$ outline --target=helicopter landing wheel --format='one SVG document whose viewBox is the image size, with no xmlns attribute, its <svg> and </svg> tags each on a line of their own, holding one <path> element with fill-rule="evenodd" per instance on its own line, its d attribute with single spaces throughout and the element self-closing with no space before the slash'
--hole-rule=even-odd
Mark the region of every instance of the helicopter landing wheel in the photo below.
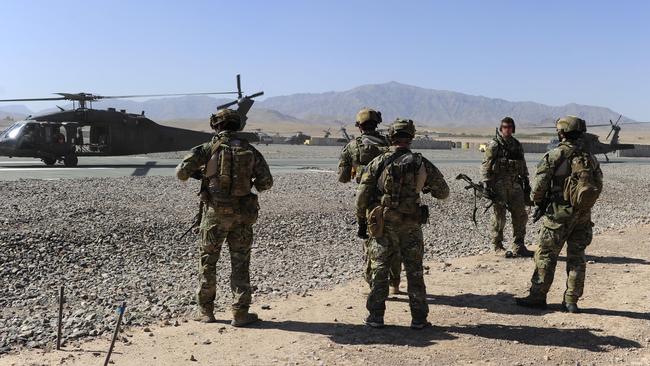
<svg viewBox="0 0 650 366">
<path fill-rule="evenodd" d="M 40 159 L 48 166 L 52 166 L 56 163 L 56 159 L 54 158 L 49 157 L 45 158 Z"/>
<path fill-rule="evenodd" d="M 66 155 L 64 158 L 64 165 L 67 167 L 72 167 L 77 166 L 78 162 L 78 159 L 76 155 Z"/>
</svg>

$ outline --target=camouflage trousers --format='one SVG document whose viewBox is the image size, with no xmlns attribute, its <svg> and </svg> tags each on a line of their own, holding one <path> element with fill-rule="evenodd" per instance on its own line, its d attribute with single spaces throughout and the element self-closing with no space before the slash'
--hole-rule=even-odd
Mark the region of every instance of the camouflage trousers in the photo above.
<svg viewBox="0 0 650 366">
<path fill-rule="evenodd" d="M 546 216 L 544 224 L 539 233 L 539 245 L 534 257 L 536 267 L 531 280 L 530 296 L 534 298 L 545 299 L 553 281 L 559 254 L 566 242 L 567 246 L 566 273 L 567 271 L 566 289 L 564 293 L 564 303 L 576 303 L 583 293 L 586 269 L 585 248 L 592 242 L 592 223 L 589 214 L 571 218 L 567 223 L 559 223 Z"/>
<path fill-rule="evenodd" d="M 231 219 L 221 221 L 215 226 L 208 230 L 202 229 L 200 234 L 202 235 L 199 252 L 199 287 L 197 291 L 197 301 L 200 307 L 204 309 L 212 307 L 216 296 L 216 265 L 219 259 L 223 243 L 227 240 L 231 259 L 231 288 L 233 299 L 232 310 L 248 310 L 251 302 L 251 290 L 249 269 L 251 248 L 253 239 L 253 232 L 252 225 L 238 223 Z"/>
<path fill-rule="evenodd" d="M 512 221 L 514 241 L 514 245 L 513 250 L 517 250 L 519 246 L 523 246 L 525 238 L 528 215 L 526 211 L 525 198 L 523 190 L 520 184 L 516 181 L 504 179 L 498 181 L 494 186 L 494 190 L 507 205 L 508 209 L 504 205 L 498 204 L 493 204 L 493 215 L 491 223 L 491 234 L 492 242 L 495 246 L 502 245 L 503 237 L 503 233 L 506 223 L 506 211 L 510 211 Z"/>
<path fill-rule="evenodd" d="M 400 282 L 400 278 L 402 267 L 402 262 L 401 257 L 398 252 L 393 258 L 393 261 L 389 265 L 389 285 L 395 287 L 399 287 Z M 371 266 L 371 262 L 370 249 L 373 238 L 365 240 L 363 245 L 364 253 L 364 278 L 369 285 L 371 284 L 372 271 Z"/>
<path fill-rule="evenodd" d="M 420 224 L 416 222 L 392 222 L 386 221 L 384 225 L 384 232 L 381 238 L 371 239 L 369 244 L 370 264 L 370 283 L 371 289 L 367 299 L 366 308 L 373 315 L 383 316 L 385 311 L 385 302 L 389 293 L 389 275 L 391 266 L 397 256 L 401 257 L 405 269 L 407 280 L 407 289 L 411 314 L 414 320 L 426 320 L 428 313 L 428 305 L 426 301 L 426 289 L 423 276 L 423 236 Z"/>
</svg>

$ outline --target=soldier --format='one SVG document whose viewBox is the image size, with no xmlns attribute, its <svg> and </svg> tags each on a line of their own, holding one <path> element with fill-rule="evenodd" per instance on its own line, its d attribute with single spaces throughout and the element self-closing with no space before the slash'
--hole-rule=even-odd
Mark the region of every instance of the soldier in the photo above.
<svg viewBox="0 0 650 366">
<path fill-rule="evenodd" d="M 233 326 L 243 326 L 259 320 L 256 314 L 248 312 L 251 301 L 251 290 L 249 270 L 253 231 L 252 225 L 257 219 L 259 207 L 257 195 L 250 191 L 253 186 L 259 193 L 272 187 L 273 181 L 269 168 L 261 153 L 236 133 L 240 129 L 242 120 L 239 112 L 225 108 L 211 117 L 210 124 L 217 134 L 211 141 L 193 148 L 191 152 L 178 166 L 176 170 L 177 177 L 184 181 L 191 177 L 202 179 L 201 199 L 202 203 L 202 217 L 200 225 L 201 239 L 199 254 L 199 279 L 200 285 L 197 292 L 198 314 L 196 320 L 209 323 L 216 321 L 213 312 L 216 293 L 216 266 L 224 241 L 228 242 L 232 269 L 231 278 Z"/>
<path fill-rule="evenodd" d="M 545 216 L 539 235 L 539 245 L 534 258 L 536 267 L 532 276 L 529 296 L 515 299 L 518 305 L 536 308 L 546 308 L 546 297 L 552 283 L 559 254 L 565 242 L 567 243 L 567 279 L 563 302 L 563 310 L 573 313 L 579 312 L 577 302 L 583 292 L 586 266 L 585 259 L 585 248 L 590 244 L 592 237 L 591 209 L 602 189 L 602 172 L 595 156 L 583 148 L 581 139 L 586 131 L 585 121 L 575 116 L 567 116 L 556 121 L 558 136 L 561 141 L 558 147 L 546 153 L 538 165 L 532 195 L 532 199 L 536 205 L 544 210 Z"/>
<path fill-rule="evenodd" d="M 363 108 L 357 113 L 355 126 L 359 128 L 361 135 L 348 143 L 343 150 L 340 157 L 338 168 L 338 178 L 340 183 L 348 183 L 353 179 L 359 184 L 365 166 L 371 162 L 374 158 L 388 151 L 389 141 L 381 134 L 377 130 L 378 124 L 382 122 L 381 112 L 367 108 Z M 368 241 L 366 213 L 365 210 L 361 212 L 357 212 L 358 231 L 357 236 L 364 240 L 364 278 L 370 285 L 370 262 L 368 252 Z M 391 264 L 389 274 L 390 294 L 400 294 L 399 288 L 401 269 L 401 259 L 396 255 L 394 262 Z"/>
<path fill-rule="evenodd" d="M 396 256 L 400 256 L 404 264 L 407 278 L 409 302 L 412 317 L 411 328 L 421 329 L 431 324 L 427 321 L 428 309 L 423 273 L 423 256 L 424 246 L 421 225 L 428 221 L 428 207 L 421 205 L 420 193 L 430 193 L 434 198 L 445 199 L 449 194 L 449 188 L 439 170 L 430 162 L 419 154 L 411 152 L 409 148 L 415 133 L 415 127 L 412 120 L 397 119 L 389 128 L 390 151 L 375 158 L 364 170 L 358 190 L 357 205 L 358 212 L 367 211 L 368 227 L 372 239 L 369 243 L 369 250 L 371 265 L 371 288 L 366 304 L 369 314 L 365 320 L 366 325 L 378 328 L 383 327 L 384 323 L 385 302 L 389 291 L 388 287 L 389 269 Z"/>
<path fill-rule="evenodd" d="M 496 254 L 502 254 L 505 250 L 503 243 L 503 232 L 506 221 L 506 210 L 510 210 L 512 221 L 514 240 L 511 250 L 505 253 L 507 257 L 515 256 L 526 257 L 532 257 L 534 253 L 527 249 L 524 242 L 528 215 L 526 211 L 526 206 L 528 199 L 526 190 L 530 190 L 528 172 L 521 143 L 513 135 L 515 131 L 515 121 L 510 117 L 504 117 L 501 122 L 499 132 L 487 146 L 481 168 L 482 178 L 486 186 L 495 192 L 506 205 L 495 203 L 493 207 L 494 214 L 492 219 L 491 228 L 492 243 Z"/>
</svg>

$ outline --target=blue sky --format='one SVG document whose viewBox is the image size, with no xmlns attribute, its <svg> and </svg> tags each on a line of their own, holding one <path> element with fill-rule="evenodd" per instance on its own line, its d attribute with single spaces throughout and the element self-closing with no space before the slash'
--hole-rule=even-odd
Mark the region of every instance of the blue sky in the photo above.
<svg viewBox="0 0 650 366">
<path fill-rule="evenodd" d="M 650 120 L 650 1 L 353 1 L 103 1 L 58 1 L 2 0 L 0 6 L 0 98 L 45 96 L 57 91 L 120 94 L 232 90 L 235 73 L 242 73 L 245 91 L 265 90 L 266 96 L 348 89 L 363 84 L 395 81 L 435 89 L 442 89 L 511 100 L 560 105 L 572 102 L 606 106 L 637 120 Z M 32 109 L 46 108 L 46 104 L 29 104 Z"/>
</svg>

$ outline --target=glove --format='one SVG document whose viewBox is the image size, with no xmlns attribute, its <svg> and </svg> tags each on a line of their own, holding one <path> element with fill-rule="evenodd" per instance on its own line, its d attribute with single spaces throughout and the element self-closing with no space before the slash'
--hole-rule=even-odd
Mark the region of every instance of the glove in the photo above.
<svg viewBox="0 0 650 366">
<path fill-rule="evenodd" d="M 486 180 L 482 182 L 482 185 L 486 188 L 490 190 L 494 191 L 494 182 L 491 180 Z"/>
<path fill-rule="evenodd" d="M 365 218 L 359 218 L 358 221 L 358 229 L 357 236 L 362 239 L 368 239 L 369 237 L 367 231 L 368 227 L 367 226 L 367 219 Z"/>
</svg>

